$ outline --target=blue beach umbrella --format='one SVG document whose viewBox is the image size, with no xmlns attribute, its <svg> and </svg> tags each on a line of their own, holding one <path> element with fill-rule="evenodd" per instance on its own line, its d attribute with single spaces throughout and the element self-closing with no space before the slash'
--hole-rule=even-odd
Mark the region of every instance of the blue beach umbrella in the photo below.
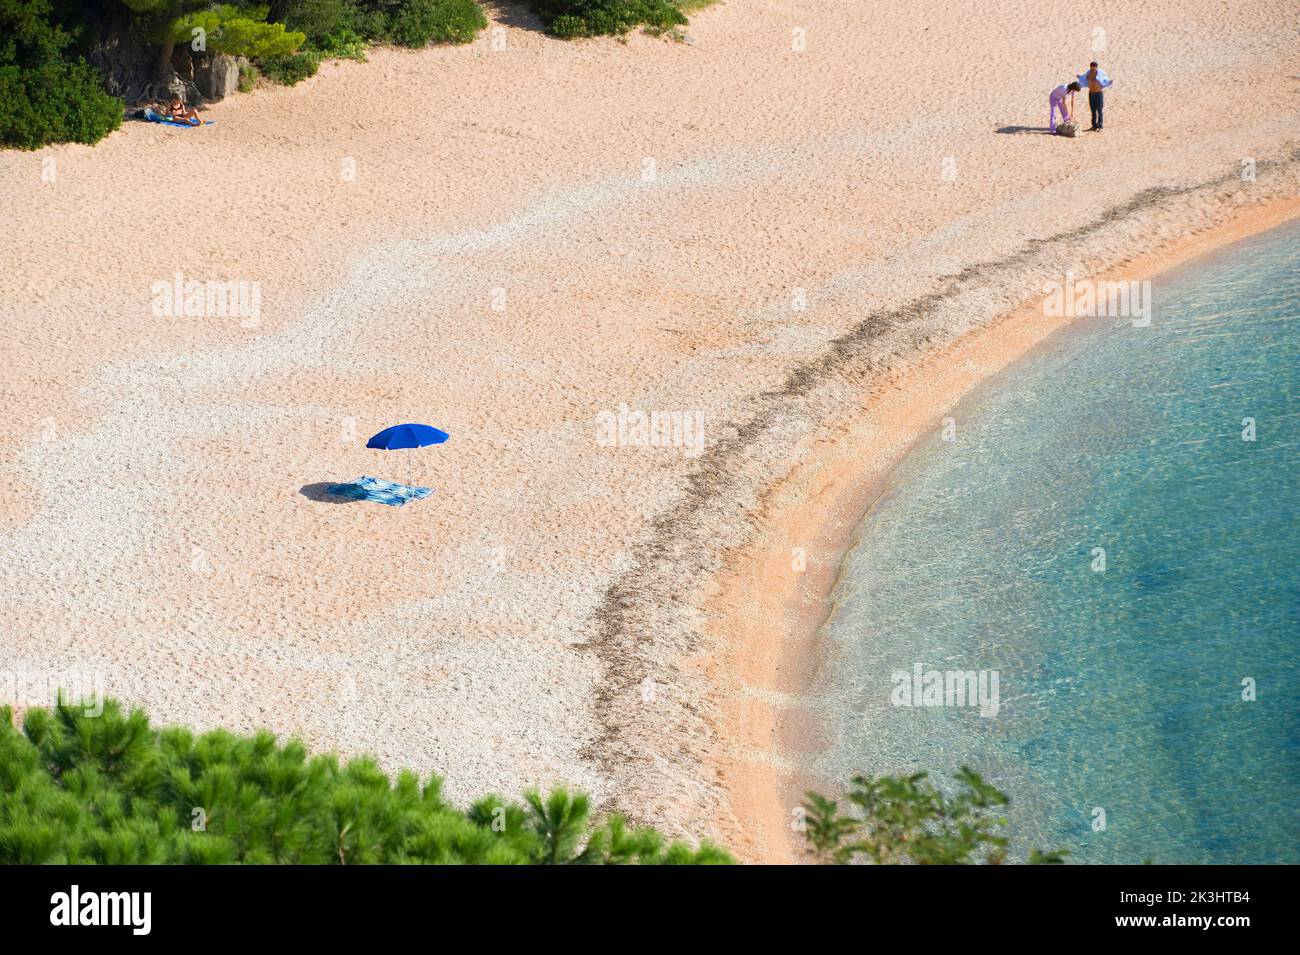
<svg viewBox="0 0 1300 955">
<path fill-rule="evenodd" d="M 390 450 L 418 448 L 445 442 L 451 437 L 447 432 L 424 424 L 408 423 L 386 428 L 369 439 L 365 447 L 373 449 Z"/>
<path fill-rule="evenodd" d="M 386 428 L 369 439 L 366 448 L 388 450 L 416 448 L 446 442 L 450 437 L 448 433 L 424 424 L 407 423 Z"/>
</svg>

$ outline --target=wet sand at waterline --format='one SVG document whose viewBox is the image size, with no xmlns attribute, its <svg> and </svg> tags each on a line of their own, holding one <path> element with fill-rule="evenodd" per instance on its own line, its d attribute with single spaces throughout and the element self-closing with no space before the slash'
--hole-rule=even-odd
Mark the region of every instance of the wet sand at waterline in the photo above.
<svg viewBox="0 0 1300 955">
<path fill-rule="evenodd" d="M 751 675 L 731 663 L 743 632 L 720 607 L 725 556 L 753 543 L 774 486 L 823 454 L 895 376 L 1032 300 L 1067 270 L 1092 274 L 1296 194 L 1300 122 L 1278 104 L 1295 92 L 1294 34 L 1285 4 L 1140 4 L 777 4 L 730 0 L 694 15 L 686 44 L 641 36 L 570 44 L 543 37 L 510 5 L 492 11 L 507 48 L 493 51 L 490 33 L 466 48 L 372 52 L 369 64 L 331 63 L 301 86 L 236 96 L 207 111 L 215 126 L 183 131 L 130 122 L 102 144 L 0 154 L 0 323 L 6 415 L 0 426 L 4 616 L 0 671 L 29 676 L 97 673 L 105 691 L 170 722 L 298 734 L 310 745 L 445 775 L 452 799 L 566 781 L 643 821 L 731 842 L 749 859 L 786 851 L 752 842 L 758 812 L 733 785 L 756 748 L 779 761 L 736 707 Z M 1106 131 L 1068 140 L 1043 135 L 1048 90 L 1085 67 L 1102 28 L 1109 74 Z M 176 277 L 257 288 L 257 318 L 157 314 L 158 289 Z M 365 474 L 430 485 L 434 496 L 402 508 L 329 501 L 319 486 Z M 691 442 L 604 441 L 621 407 L 703 421 L 703 451 Z M 369 434 L 408 419 L 449 430 L 448 444 L 413 452 L 366 451 Z M 809 545 L 808 566 L 833 575 L 832 550 Z M 762 579 L 750 580 L 754 614 L 773 606 Z M 900 431 L 874 451 L 883 460 L 911 441 Z M 416 101 L 421 111 L 394 122 L 385 105 Z M 1214 83 L 1188 84 L 1189 65 L 1215 73 Z M 950 390 L 936 384 L 935 420 Z"/>
</svg>

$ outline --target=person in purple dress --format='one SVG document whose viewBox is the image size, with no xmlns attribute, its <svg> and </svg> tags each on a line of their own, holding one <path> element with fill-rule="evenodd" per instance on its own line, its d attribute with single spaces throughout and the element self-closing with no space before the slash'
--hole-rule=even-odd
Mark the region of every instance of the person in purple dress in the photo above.
<svg viewBox="0 0 1300 955">
<path fill-rule="evenodd" d="M 1072 121 L 1074 113 L 1073 105 L 1074 99 L 1074 94 L 1081 90 L 1080 84 L 1076 81 L 1056 87 L 1049 96 L 1049 126 L 1052 133 L 1056 133 L 1058 113 L 1062 122 Z"/>
</svg>

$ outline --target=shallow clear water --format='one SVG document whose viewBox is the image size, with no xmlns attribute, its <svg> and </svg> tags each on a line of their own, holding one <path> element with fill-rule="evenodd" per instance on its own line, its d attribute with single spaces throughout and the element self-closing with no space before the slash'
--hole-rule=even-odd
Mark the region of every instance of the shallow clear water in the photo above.
<svg viewBox="0 0 1300 955">
<path fill-rule="evenodd" d="M 1300 230 L 1291 225 L 1156 278 L 1151 327 L 1136 329 L 1128 319 L 1086 319 L 955 408 L 956 438 L 925 440 L 897 469 L 886 492 L 860 525 L 858 544 L 847 558 L 826 634 L 831 649 L 818 702 L 837 741 L 817 767 L 832 777 L 925 769 L 944 775 L 970 764 L 1009 793 L 1015 859 L 1031 845 L 1070 847 L 1076 862 L 1300 862 Z M 891 705 L 891 672 L 924 669 L 998 671 L 1000 708 L 993 718 L 968 707 Z M 1256 441 L 1241 438 L 1246 417 L 1256 421 Z M 1242 699 L 1247 677 L 1258 687 L 1253 703 Z M 1105 548 L 1105 570 L 1095 569 L 1097 547 Z"/>
</svg>

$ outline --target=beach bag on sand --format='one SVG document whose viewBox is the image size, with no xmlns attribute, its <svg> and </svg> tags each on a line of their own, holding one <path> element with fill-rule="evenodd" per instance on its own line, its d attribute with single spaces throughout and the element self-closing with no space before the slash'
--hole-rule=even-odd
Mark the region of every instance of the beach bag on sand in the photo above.
<svg viewBox="0 0 1300 955">
<path fill-rule="evenodd" d="M 1058 125 L 1056 131 L 1057 135 L 1073 138 L 1077 135 L 1077 124 L 1071 120 Z"/>
</svg>

